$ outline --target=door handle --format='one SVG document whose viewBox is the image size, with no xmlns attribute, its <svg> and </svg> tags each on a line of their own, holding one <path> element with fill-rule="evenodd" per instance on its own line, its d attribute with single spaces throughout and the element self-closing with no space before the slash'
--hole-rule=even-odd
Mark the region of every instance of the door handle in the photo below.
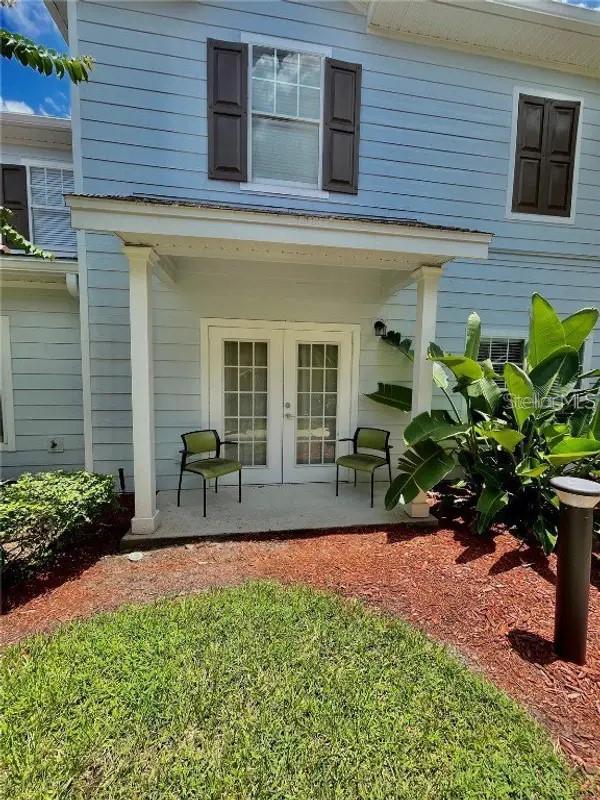
<svg viewBox="0 0 600 800">
<path fill-rule="evenodd" d="M 285 412 L 284 417 L 288 419 L 292 419 L 296 417 L 295 416 L 292 412 L 287 411 L 289 412 Z"/>
</svg>

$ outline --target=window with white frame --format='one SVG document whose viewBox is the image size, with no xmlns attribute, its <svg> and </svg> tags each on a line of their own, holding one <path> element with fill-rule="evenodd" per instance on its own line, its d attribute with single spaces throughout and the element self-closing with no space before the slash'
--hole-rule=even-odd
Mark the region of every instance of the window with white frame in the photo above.
<svg viewBox="0 0 600 800">
<path fill-rule="evenodd" d="M 10 339 L 9 317 L 3 315 L 0 319 L 0 450 L 15 450 L 15 442 L 14 409 L 12 379 L 12 367 Z"/>
<path fill-rule="evenodd" d="M 323 60 L 320 55 L 276 47 L 254 45 L 249 46 L 250 68 L 250 180 L 256 183 L 311 189 L 320 189 L 322 133 L 321 126 Z"/>
<path fill-rule="evenodd" d="M 496 373 L 501 376 L 504 370 L 504 366 L 508 361 L 523 368 L 525 358 L 525 339 L 522 338 L 504 337 L 481 338 L 479 350 L 478 361 L 490 360 Z"/>
<path fill-rule="evenodd" d="M 76 235 L 70 224 L 70 214 L 64 200 L 64 194 L 72 192 L 74 188 L 72 170 L 58 167 L 29 166 L 29 188 L 31 227 L 31 237 L 35 245 L 59 255 L 73 255 L 76 251 Z"/>
</svg>

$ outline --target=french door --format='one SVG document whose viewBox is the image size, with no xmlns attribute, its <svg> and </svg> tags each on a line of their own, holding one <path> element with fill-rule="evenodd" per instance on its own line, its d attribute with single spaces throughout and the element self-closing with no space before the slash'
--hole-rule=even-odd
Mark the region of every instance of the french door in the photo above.
<svg viewBox="0 0 600 800">
<path fill-rule="evenodd" d="M 225 455 L 240 460 L 244 467 L 245 481 L 251 483 L 289 483 L 334 480 L 339 438 L 351 435 L 353 337 L 351 331 L 294 327 L 229 327 L 225 325 L 211 325 L 208 329 L 209 381 L 209 423 L 230 443 L 225 446 Z"/>
</svg>

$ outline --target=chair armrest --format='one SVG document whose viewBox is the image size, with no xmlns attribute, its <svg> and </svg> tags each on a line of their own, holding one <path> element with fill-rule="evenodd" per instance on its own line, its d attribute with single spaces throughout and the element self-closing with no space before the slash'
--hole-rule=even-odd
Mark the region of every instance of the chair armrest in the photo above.
<svg viewBox="0 0 600 800">
<path fill-rule="evenodd" d="M 341 438 L 343 439 L 339 439 L 338 442 L 352 442 L 355 440 L 352 438 Z"/>
<path fill-rule="evenodd" d="M 239 443 L 238 441 L 226 440 L 221 440 L 220 444 L 222 445 L 227 444 L 234 445 L 238 445 Z"/>
</svg>

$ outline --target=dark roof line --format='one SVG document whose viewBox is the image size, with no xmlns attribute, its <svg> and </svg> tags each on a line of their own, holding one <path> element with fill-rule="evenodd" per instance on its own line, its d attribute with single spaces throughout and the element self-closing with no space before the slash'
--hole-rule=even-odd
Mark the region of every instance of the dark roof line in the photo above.
<svg viewBox="0 0 600 800">
<path fill-rule="evenodd" d="M 334 213 L 288 208 L 257 206 L 233 203 L 224 203 L 216 201 L 201 201 L 179 198 L 165 197 L 149 195 L 136 195 L 77 194 L 73 193 L 66 196 L 86 198 L 170 206 L 238 211 L 272 215 L 292 215 L 308 219 L 323 220 L 337 220 L 412 227 L 430 230 L 492 235 L 488 232 L 463 227 L 447 226 L 425 222 L 415 219 L 374 215 L 365 215 Z"/>
</svg>

